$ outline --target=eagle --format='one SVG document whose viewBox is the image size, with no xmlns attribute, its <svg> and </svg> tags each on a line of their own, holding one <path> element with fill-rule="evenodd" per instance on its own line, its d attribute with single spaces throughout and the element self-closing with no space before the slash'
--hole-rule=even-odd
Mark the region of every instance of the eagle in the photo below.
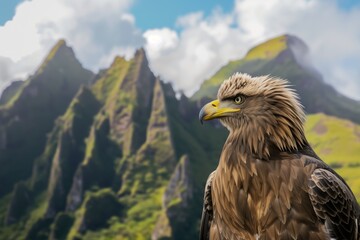
<svg viewBox="0 0 360 240">
<path fill-rule="evenodd" d="M 269 239 L 290 240 L 295 239 L 310 240 L 360 240 L 359 216 L 360 208 L 354 195 L 344 179 L 319 158 L 311 147 L 304 134 L 305 115 L 298 96 L 286 80 L 269 76 L 252 77 L 248 74 L 236 73 L 222 83 L 218 91 L 217 99 L 207 104 L 200 110 L 199 117 L 200 122 L 217 118 L 230 131 L 222 151 L 216 170 L 210 174 L 205 187 L 204 201 L 200 229 L 200 239 L 223 240 L 262 240 Z"/>
</svg>

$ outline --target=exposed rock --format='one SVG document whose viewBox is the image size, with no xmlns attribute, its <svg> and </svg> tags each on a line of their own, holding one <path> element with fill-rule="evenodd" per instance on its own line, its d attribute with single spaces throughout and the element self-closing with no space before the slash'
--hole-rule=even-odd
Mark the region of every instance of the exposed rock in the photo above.
<svg viewBox="0 0 360 240">
<path fill-rule="evenodd" d="M 190 165 L 188 155 L 182 156 L 173 173 L 170 180 L 163 197 L 163 208 L 169 209 L 173 205 L 180 204 L 182 208 L 186 208 L 189 204 L 189 202 L 192 198 L 193 191 L 191 182 L 190 177 Z M 171 210 L 168 214 L 172 214 Z M 174 217 L 173 215 L 168 217 Z"/>
<path fill-rule="evenodd" d="M 131 194 L 142 194 L 149 190 L 149 187 L 154 188 L 158 187 L 170 178 L 170 175 L 174 168 L 176 163 L 175 152 L 172 141 L 165 104 L 165 100 L 163 90 L 160 81 L 157 79 L 154 86 L 151 112 L 146 131 L 146 142 L 136 151 L 135 159 L 131 158 L 128 159 L 126 172 L 123 176 L 123 182 L 127 182 L 121 190 L 125 191 L 125 188 L 131 188 L 134 183 L 137 187 L 131 190 Z M 144 169 L 144 166 L 148 166 L 147 173 L 148 171 L 148 177 L 143 173 Z M 131 189 L 126 189 L 128 192 Z"/>
<path fill-rule="evenodd" d="M 152 108 L 150 118 L 147 129 L 146 143 L 147 142 L 149 143 L 155 140 L 158 141 L 168 141 L 172 146 L 172 140 L 170 135 L 170 131 L 167 117 L 165 100 L 163 90 L 159 79 L 157 79 L 155 83 L 152 104 Z"/>
<path fill-rule="evenodd" d="M 62 129 L 59 133 L 59 138 L 57 148 L 53 160 L 51 170 L 49 186 L 48 185 L 49 201 L 48 208 L 46 212 L 46 217 L 53 218 L 56 213 L 65 209 L 66 203 L 66 198 L 73 181 L 75 172 L 82 159 L 84 158 L 84 141 L 89 132 L 90 126 L 92 123 L 92 118 L 99 107 L 94 97 L 88 89 L 82 88 L 75 99 L 71 104 L 68 110 L 63 117 L 62 124 Z"/>
<path fill-rule="evenodd" d="M 116 97 L 113 101 L 110 114 L 111 132 L 114 137 L 122 146 L 124 155 L 128 155 L 135 152 L 145 141 L 146 137 L 146 130 L 141 126 L 146 126 L 150 112 L 150 107 L 152 95 L 152 91 L 155 81 L 155 77 L 149 68 L 147 59 L 144 50 L 141 49 L 136 52 L 134 59 L 132 59 L 127 71 L 118 87 L 118 93 Z M 133 123 L 137 121 L 137 125 Z"/>
<path fill-rule="evenodd" d="M 181 239 L 178 235 L 178 227 L 182 225 L 186 222 L 189 212 L 190 201 L 192 200 L 193 188 L 190 178 L 190 165 L 188 156 L 184 155 L 181 158 L 175 169 L 163 196 L 163 207 L 164 211 L 159 217 L 152 235 L 152 240 L 164 239 L 169 238 Z"/>
<path fill-rule="evenodd" d="M 152 240 L 167 239 L 171 239 L 172 235 L 172 231 L 169 220 L 168 215 L 167 217 L 166 212 L 162 212 L 159 217 L 156 224 L 153 232 L 151 238 Z"/>
<path fill-rule="evenodd" d="M 0 163 L 3 167 L 7 163 L 6 171 L 0 169 L 0 196 L 9 192 L 17 181 L 26 179 L 31 176 L 34 160 L 42 154 L 46 140 L 46 136 L 54 126 L 55 119 L 65 112 L 71 101 L 82 84 L 88 84 L 93 75 L 89 70 L 84 69 L 76 58 L 72 49 L 66 45 L 64 41 L 60 41 L 51 51 L 35 74 L 29 77 L 19 88 L 8 103 L 4 107 L 0 108 L 0 128 L 6 128 L 1 132 L 6 132 L 6 145 L 3 140 L 0 149 Z"/>
<path fill-rule="evenodd" d="M 69 148 L 70 140 L 69 136 L 66 134 L 61 134 L 57 149 L 54 157 L 51 170 L 50 179 L 48 190 L 49 196 L 49 203 L 46 212 L 45 216 L 48 218 L 53 218 L 57 212 L 62 210 L 64 207 L 64 203 L 65 191 L 63 183 L 64 179 L 63 178 L 63 166 L 62 162 L 67 160 L 67 148 Z"/>
<path fill-rule="evenodd" d="M 71 189 L 67 198 L 67 205 L 66 210 L 73 211 L 78 208 L 83 201 L 84 191 L 89 190 L 93 187 L 98 187 L 102 188 L 111 186 L 114 178 L 115 172 L 114 162 L 116 157 L 121 157 L 121 151 L 112 142 L 109 138 L 109 123 L 108 119 L 101 119 L 90 129 L 90 134 L 87 140 L 86 153 L 82 162 L 78 167 L 74 178 L 73 179 Z"/>
<path fill-rule="evenodd" d="M 74 178 L 72 186 L 67 198 L 67 202 L 66 211 L 75 211 L 81 204 L 83 200 L 83 176 L 82 169 L 83 168 L 79 167 L 76 172 Z"/>
</svg>

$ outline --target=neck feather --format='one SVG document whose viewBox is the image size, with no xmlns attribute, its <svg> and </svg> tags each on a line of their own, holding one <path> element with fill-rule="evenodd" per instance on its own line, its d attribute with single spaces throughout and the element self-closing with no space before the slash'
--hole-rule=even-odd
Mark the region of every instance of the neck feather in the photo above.
<svg viewBox="0 0 360 240">
<path fill-rule="evenodd" d="M 243 122 L 235 130 L 231 130 L 226 144 L 230 144 L 244 154 L 250 154 L 264 160 L 268 160 L 271 159 L 272 155 L 276 155 L 280 152 L 294 152 L 300 150 L 309 145 L 305 137 L 302 124 L 290 123 L 283 123 L 279 119 L 275 122 L 272 123 L 268 122 L 262 124 L 249 120 Z"/>
</svg>

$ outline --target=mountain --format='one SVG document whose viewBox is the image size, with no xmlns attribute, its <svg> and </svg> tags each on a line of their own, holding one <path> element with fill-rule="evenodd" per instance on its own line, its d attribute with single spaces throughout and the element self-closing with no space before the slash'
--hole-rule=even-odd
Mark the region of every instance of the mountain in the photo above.
<svg viewBox="0 0 360 240">
<path fill-rule="evenodd" d="M 94 77 L 90 74 L 86 80 L 77 86 L 77 92 L 56 119 L 44 119 L 42 123 L 52 125 L 42 145 L 42 151 L 21 167 L 32 173 L 25 178 L 18 179 L 10 195 L 7 191 L 1 199 L 0 220 L 4 225 L 0 228 L 0 236 L 7 239 L 87 239 L 118 235 L 132 239 L 139 237 L 169 238 L 182 239 L 180 233 L 187 231 L 190 238 L 195 238 L 198 230 L 197 222 L 201 211 L 202 188 L 208 173 L 215 164 L 222 145 L 216 141 L 203 143 L 202 139 L 212 136 L 205 128 L 200 128 L 196 117 L 198 109 L 184 95 L 178 101 L 171 86 L 162 82 L 151 73 L 144 49 L 139 49 L 131 61 L 117 56 L 110 67 Z M 37 73 L 47 72 L 48 57 Z M 57 88 L 58 84 L 51 79 L 44 83 Z M 58 51 L 60 42 L 48 56 L 55 56 L 54 51 Z M 33 82 L 31 78 L 24 83 L 24 89 Z M 218 135 L 225 137 L 225 131 L 215 130 Z M 23 92 L 19 92 L 13 96 L 23 99 Z M 53 95 L 54 99 L 64 101 L 61 96 Z M 214 149 L 206 153 L 205 148 Z M 12 109 L 12 105 L 7 104 L 8 109 Z M 56 76 L 56 67 L 52 74 Z M 20 102 L 19 107 L 26 103 Z M 216 142 L 216 147 L 211 146 Z"/>
<path fill-rule="evenodd" d="M 222 81 L 237 72 L 244 72 L 254 76 L 264 75 L 268 75 L 280 77 L 289 80 L 290 84 L 296 89 L 307 114 L 322 112 L 329 115 L 341 117 L 360 123 L 360 103 L 345 96 L 336 91 L 333 87 L 324 82 L 322 77 L 311 64 L 308 54 L 309 49 L 301 39 L 291 35 L 282 35 L 258 45 L 249 50 L 245 57 L 239 60 L 233 61 L 224 66 L 212 77 L 204 82 L 196 93 L 192 97 L 193 100 L 203 102 L 209 99 L 215 99 L 217 90 Z"/>
<path fill-rule="evenodd" d="M 163 82 L 151 72 L 144 49 L 139 49 L 131 59 L 116 57 L 111 65 L 94 76 L 90 71 L 84 70 L 64 41 L 60 41 L 54 48 L 35 74 L 17 87 L 9 87 L 7 100 L 1 107 L 0 113 L 13 114 L 6 125 L 1 125 L 5 131 L 0 132 L 1 154 L 6 153 L 8 163 L 15 159 L 17 164 L 11 165 L 1 161 L 2 180 L 13 185 L 0 185 L 4 192 L 0 196 L 0 239 L 52 239 L 154 239 L 197 239 L 199 224 L 202 208 L 203 188 L 208 175 L 216 167 L 222 147 L 227 135 L 226 130 L 217 124 L 201 126 L 197 118 L 199 102 L 181 95 L 178 99 L 171 85 Z M 309 115 L 306 127 L 307 134 L 316 151 L 348 180 L 356 195 L 360 199 L 358 171 L 360 164 L 356 157 L 360 151 L 359 138 L 360 126 L 350 121 L 322 114 Z M 31 138 L 16 148 L 27 153 L 26 158 L 13 150 L 8 143 L 9 126 L 14 122 L 13 118 L 27 111 L 28 119 L 21 115 L 14 131 L 19 139 Z M 39 89 L 33 97 L 29 97 L 30 85 Z M 63 85 L 70 85 L 69 81 L 74 81 L 71 87 L 56 91 Z"/>
<path fill-rule="evenodd" d="M 16 87 L 12 84 L 8 89 L 4 91 L 4 96 L 8 96 L 5 104 L 0 106 L 0 183 L 0 197 L 12 190 L 14 184 L 20 180 L 25 180 L 30 176 L 33 162 L 35 158 L 40 155 L 46 141 L 46 135 L 51 129 L 56 118 L 65 112 L 68 105 L 78 90 L 81 84 L 87 84 L 93 75 L 90 71 L 84 69 L 76 58 L 72 49 L 67 46 L 63 39 L 56 44 L 34 75 L 29 77 L 26 82 L 19 84 L 15 83 Z"/>
</svg>

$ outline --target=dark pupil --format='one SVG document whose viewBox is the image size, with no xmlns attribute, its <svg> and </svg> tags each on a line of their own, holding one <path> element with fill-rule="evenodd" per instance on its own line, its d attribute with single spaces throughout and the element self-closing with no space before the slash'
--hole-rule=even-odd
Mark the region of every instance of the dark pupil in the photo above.
<svg viewBox="0 0 360 240">
<path fill-rule="evenodd" d="M 240 97 L 236 97 L 235 99 L 235 103 L 236 101 L 237 103 L 241 101 L 241 98 Z"/>
</svg>

